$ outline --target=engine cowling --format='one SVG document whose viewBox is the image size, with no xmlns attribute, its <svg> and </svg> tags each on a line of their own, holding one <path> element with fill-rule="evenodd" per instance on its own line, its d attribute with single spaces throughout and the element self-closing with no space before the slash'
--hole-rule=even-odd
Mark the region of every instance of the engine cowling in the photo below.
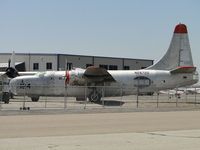
<svg viewBox="0 0 200 150">
<path fill-rule="evenodd" d="M 18 76 L 19 76 L 19 75 L 16 69 L 12 68 L 13 67 L 8 67 L 6 70 L 6 75 L 10 78 L 14 78 Z"/>
</svg>

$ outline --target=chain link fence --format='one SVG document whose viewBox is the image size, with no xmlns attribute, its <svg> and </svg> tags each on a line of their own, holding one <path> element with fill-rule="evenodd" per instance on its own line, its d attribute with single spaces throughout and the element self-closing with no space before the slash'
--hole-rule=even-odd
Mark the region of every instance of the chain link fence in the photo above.
<svg viewBox="0 0 200 150">
<path fill-rule="evenodd" d="M 173 90 L 162 91 L 151 93 L 138 93 L 135 95 L 131 94 L 134 89 L 130 87 L 122 88 L 118 86 L 66 86 L 65 88 L 61 87 L 54 87 L 53 89 L 45 87 L 39 86 L 41 87 L 35 87 L 35 90 L 27 87 L 21 88 L 21 95 L 14 95 L 10 91 L 4 92 L 2 87 L 0 87 L 0 111 L 9 110 L 43 110 L 56 109 L 71 110 L 109 108 L 125 108 L 134 109 L 153 110 L 159 108 L 165 109 L 172 108 L 196 108 L 200 107 L 200 94 L 198 94 L 198 89 L 195 88 L 191 89 L 184 88 Z M 9 97 L 9 103 L 6 103 L 6 101 Z M 76 97 L 73 96 L 76 95 Z"/>
</svg>

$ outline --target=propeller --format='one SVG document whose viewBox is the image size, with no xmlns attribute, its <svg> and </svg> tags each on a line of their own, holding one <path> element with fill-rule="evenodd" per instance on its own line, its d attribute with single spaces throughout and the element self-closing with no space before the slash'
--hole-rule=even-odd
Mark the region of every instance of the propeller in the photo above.
<svg viewBox="0 0 200 150">
<path fill-rule="evenodd" d="M 6 73 L 5 74 L 10 78 L 14 78 L 18 76 L 19 76 L 19 75 L 16 69 L 11 67 L 9 67 L 6 69 Z"/>
</svg>

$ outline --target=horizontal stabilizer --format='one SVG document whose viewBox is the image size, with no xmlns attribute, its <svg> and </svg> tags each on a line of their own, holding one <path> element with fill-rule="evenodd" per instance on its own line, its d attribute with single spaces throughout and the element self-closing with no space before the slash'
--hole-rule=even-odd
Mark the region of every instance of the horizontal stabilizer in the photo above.
<svg viewBox="0 0 200 150">
<path fill-rule="evenodd" d="M 179 66 L 181 67 L 177 67 L 177 68 L 170 71 L 171 74 L 184 73 L 192 73 L 196 71 L 196 67 L 190 66 Z"/>
<path fill-rule="evenodd" d="M 115 80 L 112 76 L 106 69 L 93 66 L 89 66 L 91 67 L 88 67 L 84 73 L 84 78 L 85 76 L 88 80 L 88 82 L 114 82 Z"/>
</svg>

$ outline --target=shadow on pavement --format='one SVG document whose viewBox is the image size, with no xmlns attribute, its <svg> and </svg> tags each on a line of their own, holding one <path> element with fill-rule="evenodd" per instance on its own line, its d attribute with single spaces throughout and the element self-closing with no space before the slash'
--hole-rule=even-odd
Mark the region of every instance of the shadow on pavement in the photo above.
<svg viewBox="0 0 200 150">
<path fill-rule="evenodd" d="M 113 100 L 103 100 L 105 101 L 93 102 L 96 104 L 107 106 L 122 106 L 125 102 Z"/>
</svg>

